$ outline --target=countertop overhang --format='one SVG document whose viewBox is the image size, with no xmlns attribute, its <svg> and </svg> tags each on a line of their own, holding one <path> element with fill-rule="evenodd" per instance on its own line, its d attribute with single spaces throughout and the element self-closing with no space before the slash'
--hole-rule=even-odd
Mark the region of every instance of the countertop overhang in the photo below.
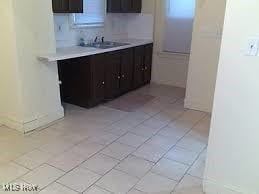
<svg viewBox="0 0 259 194">
<path fill-rule="evenodd" d="M 81 57 L 94 55 L 103 53 L 110 52 L 114 51 L 121 50 L 138 46 L 149 44 L 153 43 L 153 40 L 147 39 L 126 39 L 122 40 L 113 40 L 113 41 L 125 43 L 127 43 L 130 45 L 121 46 L 113 48 L 105 49 L 101 49 L 89 47 L 72 46 L 72 47 L 57 48 L 56 53 L 52 53 L 38 56 L 39 59 L 42 60 L 49 62 L 53 62 L 61 60 L 76 58 Z"/>
</svg>

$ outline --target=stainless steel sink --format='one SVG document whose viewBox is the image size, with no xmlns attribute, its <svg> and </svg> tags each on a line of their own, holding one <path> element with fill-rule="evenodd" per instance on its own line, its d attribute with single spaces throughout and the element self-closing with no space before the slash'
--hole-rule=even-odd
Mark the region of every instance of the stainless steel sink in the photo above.
<svg viewBox="0 0 259 194">
<path fill-rule="evenodd" d="M 118 42 L 104 41 L 106 42 L 102 42 L 87 44 L 82 47 L 92 47 L 102 49 L 106 49 L 118 47 L 123 46 L 129 45 L 129 43 L 122 43 Z"/>
</svg>

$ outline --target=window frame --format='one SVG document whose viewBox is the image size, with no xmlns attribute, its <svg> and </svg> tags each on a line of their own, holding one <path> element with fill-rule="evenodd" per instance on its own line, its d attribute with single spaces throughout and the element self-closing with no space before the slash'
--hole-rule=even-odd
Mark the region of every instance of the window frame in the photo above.
<svg viewBox="0 0 259 194">
<path fill-rule="evenodd" d="M 104 15 L 104 18 L 103 22 L 99 23 L 91 23 L 79 24 L 75 23 L 75 18 L 77 13 L 70 14 L 69 19 L 69 21 L 71 28 L 75 29 L 86 28 L 103 28 L 105 24 L 105 19 L 107 14 L 106 12 L 106 8 L 107 4 L 105 0 L 104 2 L 104 11 L 103 9 L 104 13 L 103 11 Z"/>
<path fill-rule="evenodd" d="M 161 57 L 167 58 L 170 57 L 175 56 L 190 57 L 191 53 L 192 52 L 188 53 L 181 52 L 167 51 L 164 48 L 165 30 L 165 23 L 167 15 L 167 14 L 169 11 L 169 4 L 170 0 L 163 0 L 161 4 L 160 3 L 156 1 L 155 13 L 158 18 L 155 22 L 155 30 L 155 36 L 158 41 L 157 46 L 157 54 Z M 193 25 L 195 24 L 197 7 L 197 1 L 196 3 L 196 7 L 194 13 L 193 21 Z M 158 30 L 159 28 L 159 33 L 157 32 Z M 192 44 L 191 46 L 191 50 L 192 50 Z"/>
</svg>

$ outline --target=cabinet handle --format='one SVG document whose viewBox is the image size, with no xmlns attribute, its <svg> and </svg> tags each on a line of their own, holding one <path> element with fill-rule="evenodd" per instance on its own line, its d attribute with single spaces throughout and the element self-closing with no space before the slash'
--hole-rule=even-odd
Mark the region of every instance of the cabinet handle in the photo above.
<svg viewBox="0 0 259 194">
<path fill-rule="evenodd" d="M 102 85 L 105 85 L 105 82 L 103 80 Z"/>
<path fill-rule="evenodd" d="M 118 79 L 121 79 L 120 75 L 119 77 L 118 75 Z"/>
</svg>

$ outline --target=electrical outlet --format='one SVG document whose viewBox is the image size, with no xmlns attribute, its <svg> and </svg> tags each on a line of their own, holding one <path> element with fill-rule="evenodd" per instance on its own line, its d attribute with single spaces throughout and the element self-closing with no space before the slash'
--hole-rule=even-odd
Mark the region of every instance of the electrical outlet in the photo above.
<svg viewBox="0 0 259 194">
<path fill-rule="evenodd" d="M 65 24 L 61 22 L 57 23 L 55 25 L 55 30 L 56 40 L 59 41 L 63 41 L 68 39 L 66 38 L 70 35 L 67 33 L 67 28 L 66 24 Z"/>
<path fill-rule="evenodd" d="M 63 31 L 63 25 L 61 24 L 57 24 L 56 29 L 57 33 L 62 33 Z"/>
<path fill-rule="evenodd" d="M 246 55 L 249 56 L 256 56 L 258 55 L 259 47 L 259 37 L 257 38 L 251 38 L 248 40 L 247 47 Z"/>
</svg>

